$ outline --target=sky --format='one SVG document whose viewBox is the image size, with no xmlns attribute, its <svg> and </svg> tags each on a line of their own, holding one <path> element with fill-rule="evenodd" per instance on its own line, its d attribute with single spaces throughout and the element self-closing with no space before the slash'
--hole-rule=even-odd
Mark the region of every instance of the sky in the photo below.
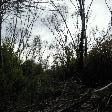
<svg viewBox="0 0 112 112">
<path fill-rule="evenodd" d="M 107 27 L 110 21 L 110 15 L 111 17 L 109 10 L 106 5 L 105 2 L 105 0 L 95 0 L 94 4 L 93 5 L 93 14 L 95 17 L 93 21 L 94 21 L 94 24 L 91 25 L 93 26 L 97 25 L 100 29 L 104 28 L 108 28 Z"/>
<path fill-rule="evenodd" d="M 90 14 L 90 18 L 88 22 L 88 27 L 87 34 L 89 34 L 89 32 L 97 26 L 101 32 L 102 30 L 106 31 L 109 25 L 111 19 L 111 15 L 108 8 L 107 7 L 105 3 L 105 0 L 94 0 L 93 5 L 91 7 Z M 46 40 L 52 43 L 52 42 L 54 39 L 54 37 L 50 31 L 40 20 L 39 18 L 37 22 L 34 26 L 33 33 L 33 35 L 40 35 L 42 38 L 42 40 Z M 75 29 L 74 25 L 73 25 L 75 21 L 74 22 L 75 17 L 73 18 L 70 17 L 72 16 L 68 16 L 75 12 L 75 8 L 74 7 L 69 1 L 70 0 L 66 0 L 65 6 L 66 5 L 67 5 L 69 9 L 68 13 L 69 13 L 67 17 L 67 23 L 70 30 L 73 35 L 75 30 Z M 46 12 L 45 17 L 48 17 L 49 16 L 49 12 Z M 86 0 L 87 4 L 88 4 L 89 4 L 91 0 Z M 60 2 L 60 0 L 58 0 L 59 2 L 63 4 L 64 3 Z M 50 63 L 52 62 L 51 58 L 49 59 L 51 60 Z M 85 7 L 87 8 L 88 5 Z M 71 0 L 74 1 L 76 0 Z M 50 8 L 52 9 L 51 6 Z"/>
<path fill-rule="evenodd" d="M 101 30 L 106 30 L 110 22 L 111 16 L 111 15 L 108 8 L 107 7 L 105 3 L 105 0 L 94 0 L 92 5 L 91 7 L 90 14 L 90 18 L 88 22 L 88 30 L 87 32 L 89 33 L 91 29 L 96 27 L 96 26 Z M 40 35 L 43 40 L 47 40 L 50 41 L 54 38 L 51 32 L 41 21 L 42 18 L 46 18 L 51 16 L 52 15 L 47 9 L 47 8 L 49 9 L 53 9 L 51 5 L 47 4 L 41 5 L 40 3 L 40 5 L 44 7 L 45 5 L 46 10 L 40 13 L 38 13 L 39 17 L 36 22 L 35 22 L 33 27 L 32 34 L 33 36 Z M 75 14 L 75 9 L 71 2 L 69 1 L 71 0 L 65 0 L 67 1 L 61 0 L 53 0 L 55 1 L 59 1 L 57 2 L 63 5 L 66 5 L 68 7 L 67 24 L 72 34 L 73 33 L 74 33 L 75 28 L 73 24 L 77 21 L 73 21 L 75 20 L 75 16 L 74 18 L 71 18 L 71 16 L 74 12 Z M 86 9 L 88 5 L 88 3 L 89 5 L 91 0 L 85 0 L 86 2 Z M 75 5 L 76 1 L 75 3 L 76 0 L 72 0 Z M 42 1 L 46 1 L 48 0 L 44 0 Z M 3 25 L 3 29 L 5 28 Z M 63 27 L 63 22 L 62 25 Z M 4 29 L 3 32 L 4 34 Z M 108 1 L 110 0 L 106 0 Z"/>
<path fill-rule="evenodd" d="M 111 18 L 111 15 L 108 8 L 107 7 L 105 3 L 105 0 L 94 0 L 94 1 L 91 7 L 90 13 L 90 17 L 88 23 L 87 35 L 88 33 L 89 35 L 89 32 L 97 26 L 101 32 L 102 29 L 106 31 L 110 22 Z M 41 21 L 41 19 L 46 18 L 51 18 L 52 13 L 48 11 L 50 10 L 48 9 L 53 9 L 53 7 L 49 4 L 44 4 L 42 5 L 46 10 L 39 12 L 38 10 L 37 15 L 38 16 L 39 16 L 37 20 L 34 22 L 32 32 L 32 37 L 40 35 L 40 36 L 42 40 L 42 41 L 46 40 L 51 43 L 52 43 L 54 39 L 55 39 L 53 35 L 46 25 Z M 67 24 L 69 28 L 72 35 L 74 36 L 77 31 L 74 30 L 76 30 L 74 26 L 76 26 L 73 24 L 76 24 L 76 18 L 74 15 L 73 19 L 71 15 L 75 13 L 76 11 L 73 5 L 71 4 L 70 0 L 53 0 L 55 1 L 59 1 L 57 2 L 68 7 L 68 12 L 66 15 L 64 12 L 67 22 Z M 60 22 L 62 20 L 60 19 L 62 18 L 58 17 L 60 23 L 59 25 L 60 25 L 63 30 L 65 26 L 66 25 L 62 22 Z M 88 6 L 88 4 L 89 4 L 91 0 L 86 0 L 86 10 Z M 52 25 L 48 24 L 52 29 L 53 27 L 53 23 Z M 60 35 L 55 31 L 55 33 L 58 37 Z M 65 35 L 67 33 L 66 28 L 64 31 Z M 17 26 L 21 27 L 19 26 L 23 27 L 24 22 L 23 24 Z M 4 25 L 3 28 L 4 29 L 2 33 L 4 33 L 5 27 Z M 72 0 L 74 4 L 76 3 L 75 0 Z M 47 50 L 45 54 L 47 57 Z M 27 23 L 28 22 L 24 21 L 26 24 L 27 26 Z M 58 21 L 58 20 L 54 20 L 57 21 Z M 69 34 L 68 37 L 70 36 Z M 47 0 L 43 0 L 45 1 Z M 57 13 L 56 11 L 55 13 Z M 62 37 L 64 37 L 63 35 Z M 24 20 L 24 17 L 23 18 Z M 32 20 L 32 17 L 31 18 Z"/>
<path fill-rule="evenodd" d="M 96 26 L 101 30 L 106 30 L 110 22 L 111 16 L 109 11 L 106 5 L 105 4 L 105 0 L 94 0 L 93 5 L 92 5 L 90 13 L 91 13 L 90 16 L 90 20 L 89 18 L 88 25 L 89 26 L 88 30 L 89 28 L 88 33 L 91 28 L 95 28 Z M 42 35 L 40 36 L 44 39 L 42 40 L 46 40 L 46 39 L 50 41 L 53 38 L 52 35 L 46 26 L 41 23 L 42 22 L 38 20 L 37 23 L 38 24 L 35 24 L 33 32 L 34 35 L 39 35 L 37 34 Z M 69 13 L 71 13 L 75 11 L 75 10 L 74 6 L 70 3 L 69 4 L 69 0 L 65 0 L 68 1 L 65 3 L 69 5 L 67 6 L 71 8 Z M 68 19 L 68 25 L 71 30 L 72 33 L 73 22 L 73 19 Z M 86 0 L 88 5 L 89 2 L 90 4 L 90 0 Z M 74 1 L 76 0 L 71 0 Z"/>
</svg>

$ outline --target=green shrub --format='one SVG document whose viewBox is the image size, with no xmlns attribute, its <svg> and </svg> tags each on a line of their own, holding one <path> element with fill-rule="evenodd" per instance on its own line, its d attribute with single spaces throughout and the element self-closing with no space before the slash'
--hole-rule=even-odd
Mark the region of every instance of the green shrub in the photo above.
<svg viewBox="0 0 112 112">
<path fill-rule="evenodd" d="M 112 81 L 112 40 L 108 41 L 108 40 L 104 42 L 99 45 L 100 46 L 95 47 L 89 52 L 86 65 L 84 69 L 84 73 L 83 78 L 88 84 L 89 85 L 95 86 L 99 85 L 103 85 L 109 82 L 110 81 Z"/>
</svg>

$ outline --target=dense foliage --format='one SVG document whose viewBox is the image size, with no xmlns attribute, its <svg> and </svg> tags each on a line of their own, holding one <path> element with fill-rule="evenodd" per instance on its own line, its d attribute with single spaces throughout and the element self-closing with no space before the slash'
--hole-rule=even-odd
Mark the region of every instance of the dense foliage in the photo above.
<svg viewBox="0 0 112 112">
<path fill-rule="evenodd" d="M 98 45 L 97 45 L 89 52 L 88 57 L 85 68 L 83 69 L 85 69 L 84 72 L 84 77 L 83 77 L 90 87 L 91 86 L 95 87 L 97 86 L 101 86 L 107 84 L 112 81 L 112 75 L 111 77 L 112 73 L 112 40 L 106 40 L 105 42 L 101 43 Z"/>
<path fill-rule="evenodd" d="M 104 85 L 110 81 L 112 81 L 111 72 L 112 74 L 112 41 L 110 40 L 111 41 L 106 41 L 100 44 L 100 46 L 96 47 L 95 47 L 89 52 L 88 57 L 86 61 L 84 71 L 83 69 L 83 74 L 79 74 L 77 68 L 77 59 L 72 58 L 74 59 L 69 60 L 69 64 L 67 66 L 66 64 L 56 65 L 56 64 L 51 67 L 51 69 L 43 69 L 42 64 L 38 63 L 37 63 L 33 60 L 27 60 L 24 62 L 21 61 L 14 51 L 12 44 L 9 42 L 4 42 L 2 46 L 2 57 L 3 61 L 2 63 L 3 65 L 0 72 L 0 111 L 5 112 L 10 111 L 14 111 L 14 109 L 19 109 L 22 111 L 27 108 L 31 109 L 32 108 L 37 110 L 35 111 L 41 110 L 45 110 L 43 109 L 47 108 L 51 109 L 54 104 L 54 103 L 58 106 L 60 103 L 64 105 L 65 99 L 66 99 L 67 104 L 69 104 L 71 100 L 80 98 L 80 95 L 84 93 L 84 91 L 88 90 L 88 86 L 91 87 L 97 87 L 103 85 Z M 78 78 L 79 75 L 81 76 L 82 83 L 77 81 L 79 81 Z M 23 110 L 23 107 L 27 107 L 25 108 Z"/>
</svg>

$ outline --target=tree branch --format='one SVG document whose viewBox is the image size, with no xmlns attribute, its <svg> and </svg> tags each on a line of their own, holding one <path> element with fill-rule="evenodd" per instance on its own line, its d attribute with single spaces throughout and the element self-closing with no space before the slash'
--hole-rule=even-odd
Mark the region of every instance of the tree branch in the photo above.
<svg viewBox="0 0 112 112">
<path fill-rule="evenodd" d="M 101 94 L 105 92 L 110 91 L 112 92 L 112 83 L 109 83 L 109 84 L 99 89 L 95 90 L 94 89 L 94 93 L 97 93 L 95 94 L 100 93 L 101 93 Z"/>
<path fill-rule="evenodd" d="M 106 4 L 110 12 L 111 12 L 111 8 L 109 6 L 107 2 L 107 0 L 105 0 L 105 4 Z"/>
</svg>

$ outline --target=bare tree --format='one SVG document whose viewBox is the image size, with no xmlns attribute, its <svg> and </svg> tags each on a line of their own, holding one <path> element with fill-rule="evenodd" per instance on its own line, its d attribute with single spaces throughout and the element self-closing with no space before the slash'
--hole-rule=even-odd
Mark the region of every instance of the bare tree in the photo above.
<svg viewBox="0 0 112 112">
<path fill-rule="evenodd" d="M 5 21 L 7 25 L 4 26 L 8 26 L 6 28 L 6 32 L 7 34 L 5 38 L 10 38 L 10 41 L 14 44 L 15 44 L 16 48 L 18 46 L 17 50 L 16 52 L 19 57 L 20 57 L 23 52 L 24 55 L 24 50 L 29 48 L 28 40 L 29 42 L 31 35 L 32 37 L 32 31 L 34 23 L 37 19 L 39 17 L 38 14 L 39 16 L 39 11 L 36 10 L 41 9 L 40 6 L 38 9 L 38 4 L 42 3 L 44 2 L 37 2 L 30 0 L 29 1 L 25 0 L 2 0 L 0 5 L 1 6 L 0 15 L 1 15 L 0 18 L 1 22 L 0 20 L 0 54 L 1 54 L 2 39 L 1 35 L 2 27 L 2 23 Z M 0 61 L 1 67 L 2 65 L 2 55 L 0 55 Z"/>
<path fill-rule="evenodd" d="M 76 0 L 76 3 L 75 3 L 71 0 L 70 1 L 75 8 L 74 10 L 76 10 L 78 16 L 79 16 L 80 16 L 81 20 L 81 32 L 80 31 L 78 35 L 77 35 L 79 40 L 78 43 L 79 41 L 78 45 L 79 43 L 78 48 L 79 46 L 78 51 L 77 53 L 79 54 L 78 57 L 80 68 L 81 69 L 83 69 L 84 63 L 84 56 L 86 59 L 87 55 L 87 37 L 86 33 L 87 29 L 87 22 L 88 24 L 90 10 L 93 3 L 93 0 L 90 1 L 90 4 L 89 4 L 87 9 L 85 8 L 87 4 L 86 4 L 85 0 Z M 60 13 L 60 15 L 62 19 L 64 24 L 65 24 L 65 29 L 66 27 L 67 34 L 69 34 L 73 42 L 73 45 L 76 51 L 77 48 L 76 43 L 74 40 L 75 36 L 74 38 L 71 32 L 70 29 L 71 28 L 69 28 L 65 17 L 64 16 L 62 11 L 58 8 L 57 4 L 55 4 L 55 2 L 51 0 L 50 1 L 50 2 L 54 8 L 55 9 L 50 11 L 56 11 L 59 15 Z M 56 29 L 58 27 L 55 27 L 56 31 L 59 33 L 57 34 L 61 34 L 57 37 L 61 36 L 62 39 L 61 40 L 64 38 L 62 35 L 65 35 L 63 30 Z M 60 43 L 60 39 L 59 41 L 59 43 L 63 48 L 66 46 L 62 46 L 65 44 Z M 49 21 L 49 25 L 51 21 L 47 20 Z M 54 33 L 52 29 L 51 31 Z M 67 39 L 68 41 L 68 37 L 67 35 Z M 77 18 L 78 19 L 80 18 L 77 17 Z M 79 22 L 80 22 L 80 20 L 78 20 Z M 51 29 L 50 26 L 49 28 Z M 64 42 L 63 40 L 62 42 Z M 57 18 L 56 19 L 57 21 Z M 78 25 L 78 22 L 77 23 Z"/>
<path fill-rule="evenodd" d="M 93 0 L 91 0 L 91 1 L 86 12 L 85 7 L 86 3 L 85 5 L 85 0 L 76 0 L 78 4 L 77 3 L 78 10 L 77 10 L 79 13 L 81 20 L 81 33 L 79 47 L 79 61 L 80 65 L 79 63 L 81 69 L 83 69 L 84 63 L 84 55 L 86 59 L 87 56 L 87 37 L 86 33 L 88 20 L 89 18 L 89 14 L 91 6 L 92 6 Z M 75 3 L 74 5 L 72 1 L 72 0 L 70 0 L 72 4 L 76 7 Z"/>
<path fill-rule="evenodd" d="M 2 66 L 2 54 L 1 50 L 2 42 L 2 34 L 1 36 L 2 28 L 2 22 L 9 16 L 8 12 L 9 13 L 13 10 L 14 11 L 15 9 L 18 14 L 19 10 L 20 8 L 21 10 L 21 8 L 20 4 L 24 2 L 24 0 L 14 0 L 16 1 L 10 0 L 1 0 L 0 3 L 0 69 Z M 5 17 L 4 19 L 4 15 L 8 15 Z"/>
</svg>

